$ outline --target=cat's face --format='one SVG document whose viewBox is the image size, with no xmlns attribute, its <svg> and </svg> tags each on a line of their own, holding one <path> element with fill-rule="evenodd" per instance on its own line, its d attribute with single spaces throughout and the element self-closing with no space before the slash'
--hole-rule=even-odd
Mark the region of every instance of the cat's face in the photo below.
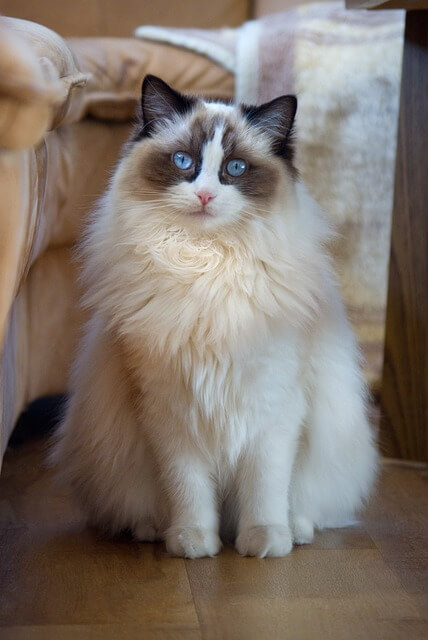
<svg viewBox="0 0 428 640">
<path fill-rule="evenodd" d="M 260 107 L 233 106 L 184 96 L 176 92 L 158 78 L 149 75 L 143 83 L 142 106 L 142 121 L 138 126 L 127 165 L 127 189 L 147 204 L 151 203 L 153 212 L 174 222 L 211 229 L 227 224 L 236 223 L 247 217 L 266 214 L 282 179 L 293 177 L 292 150 L 289 137 L 296 109 L 296 99 L 292 96 L 281 97 Z"/>
</svg>

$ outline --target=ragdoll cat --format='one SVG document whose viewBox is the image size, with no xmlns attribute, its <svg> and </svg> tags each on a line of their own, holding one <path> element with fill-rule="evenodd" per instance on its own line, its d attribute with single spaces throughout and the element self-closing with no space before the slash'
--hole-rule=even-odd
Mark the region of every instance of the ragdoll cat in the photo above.
<svg viewBox="0 0 428 640">
<path fill-rule="evenodd" d="M 365 389 L 359 368 L 357 346 L 344 311 L 325 246 L 331 232 L 318 207 L 303 186 L 294 167 L 290 134 L 298 102 L 294 96 L 283 96 L 259 107 L 225 105 L 179 94 L 157 77 L 147 76 L 143 84 L 141 121 L 90 224 L 83 247 L 85 303 L 93 312 L 72 374 L 72 394 L 53 454 L 63 478 L 70 483 L 94 523 L 114 533 L 129 527 L 139 540 L 165 539 L 169 553 L 192 558 L 217 554 L 223 538 L 234 540 L 238 553 L 255 556 L 284 556 L 296 544 L 312 542 L 314 530 L 349 524 L 371 490 L 376 471 L 377 455 L 366 414 Z"/>
</svg>

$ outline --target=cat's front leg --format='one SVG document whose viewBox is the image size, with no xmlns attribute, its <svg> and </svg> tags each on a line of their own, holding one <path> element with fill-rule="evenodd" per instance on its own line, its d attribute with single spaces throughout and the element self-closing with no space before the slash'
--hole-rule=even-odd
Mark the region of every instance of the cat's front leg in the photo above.
<svg viewBox="0 0 428 640">
<path fill-rule="evenodd" d="M 278 557 L 287 555 L 293 547 L 293 537 L 290 529 L 288 514 L 289 510 L 288 497 L 291 473 L 295 455 L 298 432 L 298 424 L 265 430 L 258 438 L 254 440 L 240 461 L 238 476 L 238 492 L 239 510 L 238 533 L 236 540 L 236 548 L 241 555 L 264 557 Z"/>
<path fill-rule="evenodd" d="M 166 480 L 170 503 L 170 525 L 166 533 L 166 546 L 169 553 L 176 556 L 195 558 L 217 555 L 221 547 L 221 541 L 218 534 L 219 526 L 219 518 L 217 508 L 215 487 L 211 478 L 209 466 L 199 456 L 188 454 L 183 454 L 177 451 L 171 451 L 165 463 L 164 476 Z"/>
</svg>

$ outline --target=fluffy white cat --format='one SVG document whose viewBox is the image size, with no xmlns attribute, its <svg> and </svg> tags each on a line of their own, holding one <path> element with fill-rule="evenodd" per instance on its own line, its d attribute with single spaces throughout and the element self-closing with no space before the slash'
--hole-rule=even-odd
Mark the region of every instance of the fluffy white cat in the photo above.
<svg viewBox="0 0 428 640">
<path fill-rule="evenodd" d="M 314 200 L 309 196 L 294 170 L 290 135 L 297 103 L 293 96 L 282 96 L 260 107 L 235 106 L 184 96 L 151 75 L 144 80 L 141 120 L 122 157 L 109 188 L 91 222 L 83 245 L 85 303 L 93 312 L 72 375 L 71 396 L 53 453 L 62 477 L 70 483 L 94 523 L 114 533 L 128 527 L 139 540 L 165 539 L 169 553 L 193 558 L 217 554 L 222 539 L 233 540 L 241 555 L 282 556 L 290 552 L 293 543 L 311 543 L 315 530 L 348 524 L 369 494 L 376 474 L 377 455 L 366 413 L 366 392 L 359 366 L 359 351 L 345 314 L 325 245 L 331 233 Z"/>
</svg>

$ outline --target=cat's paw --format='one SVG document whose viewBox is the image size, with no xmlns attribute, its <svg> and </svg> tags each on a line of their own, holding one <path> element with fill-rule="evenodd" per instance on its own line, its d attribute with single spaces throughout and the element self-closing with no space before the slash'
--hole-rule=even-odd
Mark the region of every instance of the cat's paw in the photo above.
<svg viewBox="0 0 428 640">
<path fill-rule="evenodd" d="M 309 544 L 313 542 L 314 534 L 314 526 L 311 520 L 310 520 L 304 516 L 294 516 L 292 519 L 292 523 L 293 539 L 294 543 L 298 545 Z"/>
<path fill-rule="evenodd" d="M 158 541 L 162 539 L 160 532 L 153 522 L 153 521 L 148 519 L 139 521 L 137 524 L 132 530 L 133 535 L 136 540 L 140 542 L 153 542 Z"/>
<path fill-rule="evenodd" d="M 214 556 L 220 551 L 222 544 L 217 532 L 207 529 L 196 527 L 171 527 L 166 533 L 166 547 L 168 552 L 175 556 L 190 558 L 198 558 L 208 556 Z"/>
<path fill-rule="evenodd" d="M 289 527 L 281 525 L 261 525 L 244 529 L 239 534 L 236 540 L 236 549 L 241 555 L 261 557 L 281 557 L 286 555 L 291 551 L 293 544 L 292 536 Z"/>
</svg>

